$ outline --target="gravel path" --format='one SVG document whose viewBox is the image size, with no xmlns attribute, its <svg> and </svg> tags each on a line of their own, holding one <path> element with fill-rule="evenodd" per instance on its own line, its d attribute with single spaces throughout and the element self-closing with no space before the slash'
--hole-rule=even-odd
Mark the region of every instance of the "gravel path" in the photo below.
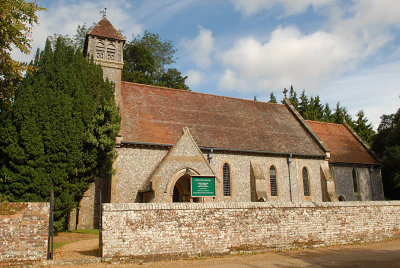
<svg viewBox="0 0 400 268">
<path fill-rule="evenodd" d="M 252 254 L 228 256 L 213 258 L 206 258 L 169 261 L 163 261 L 149 262 L 141 264 L 137 263 L 129 264 L 130 263 L 120 264 L 99 263 L 97 256 L 98 250 L 98 239 L 95 234 L 96 238 L 82 240 L 68 244 L 56 250 L 54 257 L 55 260 L 78 259 L 85 261 L 98 261 L 92 263 L 88 262 L 84 264 L 80 263 L 67 265 L 51 265 L 51 267 L 111 267 L 130 267 L 134 268 L 155 267 L 175 268 L 184 267 L 238 268 L 263 267 L 370 267 L 400 267 L 400 239 L 381 242 L 351 245 L 327 247 L 312 249 L 283 251 L 279 252 L 268 252 L 256 254 Z M 76 237 L 71 237 L 68 239 L 76 239 Z"/>
<path fill-rule="evenodd" d="M 99 243 L 98 235 L 94 234 L 65 233 L 60 233 L 54 237 L 54 243 L 63 242 L 67 242 L 69 243 L 55 250 L 54 251 L 54 260 L 65 260 L 78 259 L 80 260 L 85 259 L 96 258 L 98 255 L 98 241 Z"/>
</svg>

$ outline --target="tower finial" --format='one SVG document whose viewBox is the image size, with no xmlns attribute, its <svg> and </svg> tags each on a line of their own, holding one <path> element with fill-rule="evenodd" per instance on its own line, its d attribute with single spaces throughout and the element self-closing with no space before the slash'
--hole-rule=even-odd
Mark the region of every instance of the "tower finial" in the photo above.
<svg viewBox="0 0 400 268">
<path fill-rule="evenodd" d="M 101 14 L 103 18 L 106 18 L 106 14 L 107 8 L 103 8 L 105 9 L 102 11 L 100 11 L 100 15 Z"/>
</svg>

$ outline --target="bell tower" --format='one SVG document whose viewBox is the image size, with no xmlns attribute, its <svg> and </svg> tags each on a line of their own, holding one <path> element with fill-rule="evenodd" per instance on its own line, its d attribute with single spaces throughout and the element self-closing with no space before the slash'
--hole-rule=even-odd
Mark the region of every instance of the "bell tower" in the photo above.
<svg viewBox="0 0 400 268">
<path fill-rule="evenodd" d="M 121 80 L 123 65 L 123 46 L 125 42 L 124 38 L 113 26 L 106 18 L 104 11 L 103 17 L 86 35 L 84 50 L 84 54 L 87 58 L 93 56 L 94 62 L 102 66 L 104 79 L 107 78 L 115 84 L 115 100 L 117 105 L 119 106 L 121 102 Z"/>
</svg>

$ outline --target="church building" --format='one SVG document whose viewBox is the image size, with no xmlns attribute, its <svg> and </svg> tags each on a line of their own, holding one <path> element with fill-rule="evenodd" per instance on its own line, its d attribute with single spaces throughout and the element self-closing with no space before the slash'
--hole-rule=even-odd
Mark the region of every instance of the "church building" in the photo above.
<svg viewBox="0 0 400 268">
<path fill-rule="evenodd" d="M 116 203 L 149 202 L 157 203 L 166 202 L 321 202 L 383 200 L 383 190 L 379 164 L 368 146 L 345 124 L 326 123 L 304 120 L 288 100 L 278 104 L 206 94 L 121 81 L 124 37 L 104 18 L 87 34 L 84 53 L 94 57 L 94 61 L 102 66 L 105 78 L 115 82 L 115 96 L 121 117 L 121 130 L 116 144 L 118 156 L 114 164 L 116 172 L 109 183 L 97 179 L 85 194 L 80 203 L 79 210 L 71 213 L 69 228 L 92 228 L 97 225 L 98 198 L 101 190 L 104 201 Z M 212 195 L 196 196 L 191 186 L 191 178 L 212 178 L 216 189 Z"/>
</svg>

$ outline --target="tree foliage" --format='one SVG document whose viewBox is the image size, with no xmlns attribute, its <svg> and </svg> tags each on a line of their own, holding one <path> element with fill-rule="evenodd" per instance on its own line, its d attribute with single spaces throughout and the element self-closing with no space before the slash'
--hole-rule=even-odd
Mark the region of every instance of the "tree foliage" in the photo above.
<svg viewBox="0 0 400 268">
<path fill-rule="evenodd" d="M 115 153 L 115 138 L 120 128 L 118 111 L 114 102 L 114 92 L 112 84 L 108 81 L 104 82 L 101 67 L 84 58 L 80 51 L 68 46 L 63 42 L 63 38 L 59 37 L 53 50 L 49 39 L 43 52 L 37 55 L 33 66 L 35 71 L 29 72 L 16 92 L 13 106 L 10 111 L 2 114 L 0 130 L 0 178 L 2 182 L 0 186 L 0 192 L 9 197 L 9 201 L 49 201 L 50 185 L 54 185 L 55 197 L 55 216 L 58 230 L 65 226 L 68 213 L 79 201 L 91 181 L 96 177 L 109 180 L 112 170 L 112 164 Z"/>
<path fill-rule="evenodd" d="M 124 48 L 124 66 L 122 74 L 122 80 L 127 81 L 140 83 L 188 90 L 189 88 L 185 83 L 187 76 L 183 77 L 181 73 L 176 68 L 166 68 L 166 66 L 175 62 L 174 57 L 176 50 L 174 49 L 172 41 L 163 41 L 158 34 L 154 34 L 147 31 L 142 36 L 138 35 L 134 36 L 133 40 L 127 43 Z"/>
<path fill-rule="evenodd" d="M 318 95 L 309 97 L 306 94 L 304 89 L 299 98 L 296 92 L 291 85 L 290 90 L 284 89 L 283 92 L 285 98 L 287 98 L 290 102 L 306 120 L 311 120 L 341 124 L 345 122 L 368 144 L 371 145 L 375 132 L 373 129 L 372 124 L 368 122 L 363 110 L 360 110 L 356 115 L 358 119 L 353 120 L 346 108 L 341 106 L 339 102 L 336 105 L 335 109 L 332 111 L 328 103 L 323 104 Z M 273 94 L 271 92 L 270 100 Z"/>
<path fill-rule="evenodd" d="M 277 100 L 274 94 L 273 94 L 271 91 L 270 96 L 269 102 L 272 103 L 277 103 Z"/>
<path fill-rule="evenodd" d="M 381 122 L 378 128 L 378 133 L 374 136 L 373 141 L 372 148 L 381 160 L 382 168 L 382 174 L 385 196 L 390 199 L 400 199 L 400 128 L 400 108 L 395 114 L 385 115 L 381 116 Z"/>
<path fill-rule="evenodd" d="M 36 1 L 32 2 L 27 2 L 23 0 L 4 1 L 0 1 L 0 112 L 6 109 L 10 108 L 14 95 L 15 88 L 18 86 L 22 78 L 22 72 L 26 70 L 26 66 L 12 59 L 10 53 L 14 46 L 22 52 L 26 54 L 30 53 L 31 48 L 29 44 L 31 40 L 30 35 L 33 25 L 38 22 L 36 12 L 45 9 L 36 5 Z"/>
<path fill-rule="evenodd" d="M 86 34 L 89 30 L 89 27 L 85 24 L 81 25 L 78 25 L 75 33 L 72 38 L 68 35 L 65 35 L 57 33 L 54 33 L 53 36 L 49 36 L 47 37 L 50 41 L 53 47 L 54 47 L 59 37 L 61 37 L 66 45 L 74 47 L 75 50 L 83 51 L 86 35 Z"/>
</svg>

